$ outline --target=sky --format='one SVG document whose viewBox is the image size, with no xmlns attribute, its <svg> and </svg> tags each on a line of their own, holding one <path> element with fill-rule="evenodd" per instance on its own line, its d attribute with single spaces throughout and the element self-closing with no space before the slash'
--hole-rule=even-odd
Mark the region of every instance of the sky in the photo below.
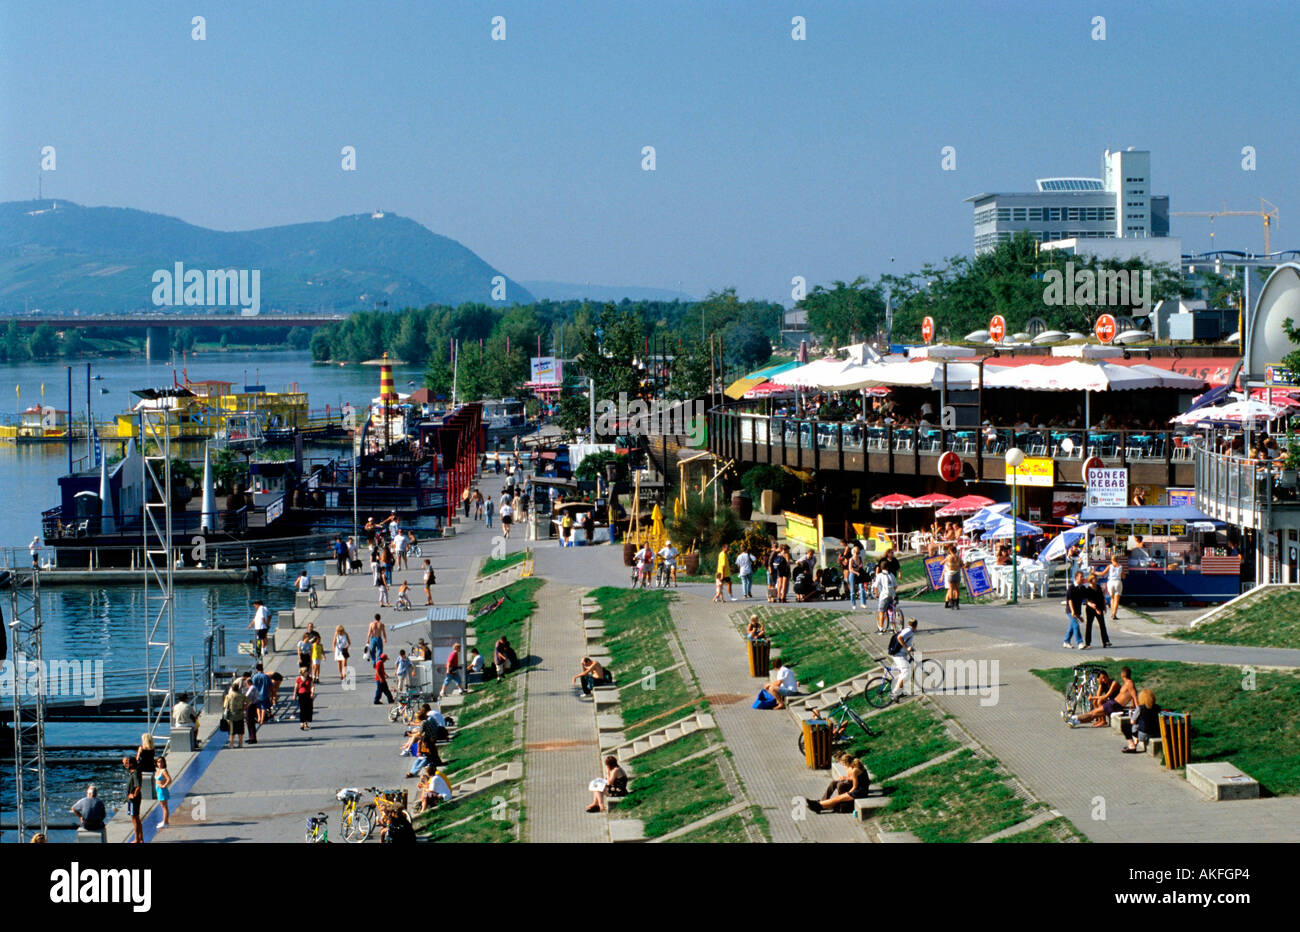
<svg viewBox="0 0 1300 932">
<path fill-rule="evenodd" d="M 1288 102 L 1299 98 L 1300 15 L 1283 3 L 959 2 L 587 2 L 359 2 L 25 3 L 0 1 L 0 201 L 33 199 L 39 174 L 45 196 L 159 212 L 214 229 L 241 230 L 386 209 L 465 244 L 512 278 L 675 288 L 697 296 L 724 288 L 789 304 L 795 275 L 813 284 L 906 271 L 972 250 L 972 208 L 962 199 L 984 191 L 1030 191 L 1039 176 L 1100 175 L 1103 149 L 1131 146 L 1152 151 L 1152 193 L 1170 195 L 1172 210 L 1256 209 L 1262 196 L 1280 208 L 1273 248 L 1300 247 L 1300 124 Z M 1262 249 L 1261 220 L 1249 217 L 1215 220 L 1217 248 Z M 1185 251 L 1210 249 L 1210 220 L 1174 217 Z M 39 172 L 44 146 L 55 147 L 56 170 Z M 355 147 L 356 171 L 341 168 L 344 146 Z M 505 39 L 493 41 L 493 17 L 505 17 Z M 1245 146 L 1255 148 L 1255 170 L 1242 169 Z M 955 151 L 955 170 L 941 167 L 945 146 Z M 204 16 L 205 39 L 193 39 L 195 15 Z M 654 146 L 654 171 L 643 170 L 645 146 Z M 794 39 L 793 18 L 802 17 L 806 39 Z"/>
</svg>

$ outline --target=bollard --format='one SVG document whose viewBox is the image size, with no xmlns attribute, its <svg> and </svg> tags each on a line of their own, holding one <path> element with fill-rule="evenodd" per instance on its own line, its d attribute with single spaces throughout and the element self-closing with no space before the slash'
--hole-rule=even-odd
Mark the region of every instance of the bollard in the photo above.
<svg viewBox="0 0 1300 932">
<path fill-rule="evenodd" d="M 821 719 L 809 719 L 802 722 L 806 766 L 810 769 L 829 770 L 831 763 L 831 730 L 829 721 Z"/>
<path fill-rule="evenodd" d="M 1186 767 L 1189 751 L 1190 715 L 1184 713 L 1161 711 L 1160 718 L 1161 742 L 1164 753 L 1165 765 L 1167 769 L 1180 769 Z"/>
<path fill-rule="evenodd" d="M 752 639 L 747 637 L 749 670 L 751 677 L 767 677 L 770 673 L 770 641 L 765 638 Z"/>
</svg>

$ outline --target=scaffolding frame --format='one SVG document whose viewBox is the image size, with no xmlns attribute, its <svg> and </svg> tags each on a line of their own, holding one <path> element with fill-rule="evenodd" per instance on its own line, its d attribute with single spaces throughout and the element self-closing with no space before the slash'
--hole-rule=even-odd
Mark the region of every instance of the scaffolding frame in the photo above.
<svg viewBox="0 0 1300 932">
<path fill-rule="evenodd" d="M 172 535 L 173 521 L 171 455 L 170 408 L 162 406 L 140 411 L 140 428 L 143 481 L 143 527 L 142 531 L 143 607 L 145 618 L 146 719 L 148 732 L 165 743 L 170 734 L 170 713 L 175 701 L 174 549 Z"/>
<path fill-rule="evenodd" d="M 48 802 L 46 788 L 45 742 L 45 695 L 47 687 L 42 642 L 42 622 L 38 565 L 28 570 L 12 569 L 10 583 L 9 644 L 11 651 L 15 797 L 17 842 L 25 842 L 28 827 L 26 783 L 35 781 L 38 807 L 37 816 L 40 833 L 48 832 Z M 34 691 L 30 702 L 25 702 L 24 692 Z"/>
</svg>

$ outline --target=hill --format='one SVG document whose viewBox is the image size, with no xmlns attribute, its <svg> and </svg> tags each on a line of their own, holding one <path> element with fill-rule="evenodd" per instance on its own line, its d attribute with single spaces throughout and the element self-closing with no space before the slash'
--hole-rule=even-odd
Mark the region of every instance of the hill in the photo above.
<svg viewBox="0 0 1300 932">
<path fill-rule="evenodd" d="M 491 303 L 492 278 L 503 274 L 457 241 L 435 233 L 413 220 L 392 213 L 360 214 L 324 221 L 235 232 L 209 230 L 172 217 L 126 208 L 85 207 L 66 200 L 48 200 L 0 203 L 0 315 L 38 308 L 46 312 L 91 314 L 153 310 L 153 273 L 183 263 L 186 269 L 260 269 L 263 312 L 343 312 L 372 308 L 385 301 L 391 309 L 437 303 L 455 305 L 468 301 Z M 506 277 L 505 304 L 532 302 L 530 290 Z"/>
</svg>

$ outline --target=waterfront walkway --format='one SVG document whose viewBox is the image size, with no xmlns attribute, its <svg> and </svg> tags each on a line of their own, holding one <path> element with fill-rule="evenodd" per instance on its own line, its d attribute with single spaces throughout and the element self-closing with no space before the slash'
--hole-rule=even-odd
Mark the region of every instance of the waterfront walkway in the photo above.
<svg viewBox="0 0 1300 932">
<path fill-rule="evenodd" d="M 1291 841 L 1300 818 L 1300 799 L 1292 797 L 1212 804 L 1146 755 L 1120 755 L 1120 738 L 1109 729 L 1067 729 L 1060 723 L 1060 696 L 1031 673 L 1031 669 L 1132 658 L 1282 667 L 1300 667 L 1300 651 L 1203 645 L 1161 638 L 1149 623 L 1122 619 L 1112 632 L 1113 649 L 1080 654 L 1059 648 L 1064 623 L 1056 599 L 1014 607 L 966 605 L 960 613 L 921 603 L 909 603 L 923 623 L 921 645 L 932 658 L 997 661 L 997 703 L 983 706 L 976 695 L 939 695 L 933 699 L 1040 800 L 1069 818 L 1091 841 Z M 359 649 L 378 596 L 367 573 L 330 582 L 314 622 L 327 637 L 341 622 L 354 641 L 355 688 L 345 688 L 327 655 L 311 732 L 300 732 L 290 698 L 296 661 L 290 644 L 267 664 L 285 675 L 281 706 L 290 715 L 260 732 L 257 746 L 229 749 L 211 714 L 205 716 L 206 747 L 197 755 L 173 755 L 173 826 L 157 832 L 157 806 L 146 809 L 146 837 L 156 841 L 301 841 L 305 817 L 324 810 L 337 835 L 340 786 L 398 785 L 410 759 L 398 756 L 400 731 L 386 720 L 387 706 L 374 707 L 372 674 Z M 544 580 L 529 627 L 524 705 L 523 840 L 543 842 L 608 842 L 610 819 L 585 813 L 587 782 L 600 772 L 595 716 L 570 683 L 585 646 L 579 596 L 598 585 L 626 586 L 621 546 L 561 548 L 544 539 L 536 548 L 535 574 Z M 790 716 L 761 714 L 749 707 L 760 681 L 748 677 L 742 643 L 728 617 L 739 608 L 764 604 L 762 599 L 712 605 L 710 584 L 684 584 L 670 608 L 680 641 L 742 782 L 735 802 L 761 808 L 775 842 L 865 842 L 867 834 L 848 816 L 807 816 L 799 807 L 803 797 L 819 795 L 827 777 L 806 769 L 795 751 L 797 728 Z M 433 595 L 440 604 L 468 601 L 476 572 L 501 531 L 460 520 L 455 537 L 425 544 L 440 579 Z M 423 618 L 417 559 L 394 579 L 411 581 L 417 604 L 413 612 L 381 611 L 389 630 L 390 665 L 399 649 L 424 634 L 418 627 L 393 629 L 395 625 Z M 130 826 L 120 812 L 110 825 L 110 840 L 126 840 Z M 853 614 L 854 625 L 874 638 L 874 615 Z M 498 492 L 499 480 L 489 474 L 481 482 L 485 494 Z M 812 606 L 843 611 L 845 602 Z M 512 538 L 511 552 L 531 543 Z"/>
</svg>

